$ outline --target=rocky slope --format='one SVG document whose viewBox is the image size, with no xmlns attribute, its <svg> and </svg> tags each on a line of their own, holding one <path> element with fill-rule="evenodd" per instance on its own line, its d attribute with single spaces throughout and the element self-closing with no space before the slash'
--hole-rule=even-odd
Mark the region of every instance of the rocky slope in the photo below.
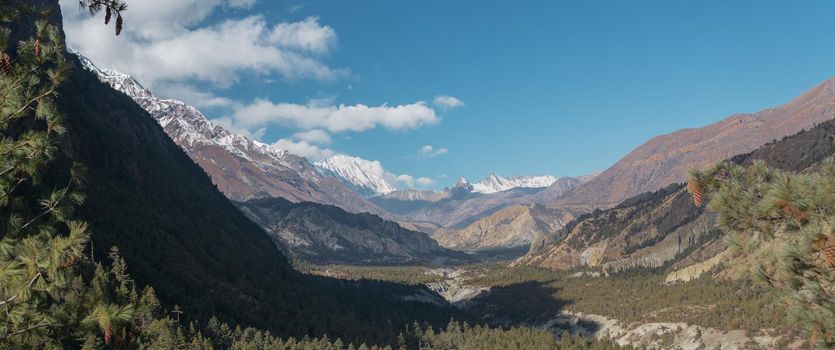
<svg viewBox="0 0 835 350">
<path fill-rule="evenodd" d="M 229 198 L 235 200 L 269 197 L 281 197 L 293 201 L 308 201 L 336 205 L 353 212 L 366 212 L 381 213 L 385 212 L 353 192 L 333 177 L 323 176 L 304 158 L 234 133 L 212 123 L 195 108 L 180 101 L 169 99 L 158 99 L 133 78 L 117 71 L 100 69 L 88 59 L 79 55 L 82 65 L 97 75 L 100 80 L 130 97 L 145 110 L 161 125 L 168 136 L 205 170 L 217 187 Z"/>
<path fill-rule="evenodd" d="M 548 189 L 539 193 L 540 200 L 556 199 L 556 206 L 588 206 L 600 208 L 611 207 L 630 197 L 649 191 L 655 191 L 674 183 L 685 181 L 689 169 L 708 166 L 738 154 L 750 152 L 769 142 L 811 127 L 835 117 L 835 78 L 824 82 L 782 106 L 751 114 L 737 114 L 705 127 L 681 130 L 668 134 L 655 137 L 634 150 L 589 182 L 559 196 Z"/>
<path fill-rule="evenodd" d="M 704 207 L 695 207 L 683 184 L 674 184 L 656 192 L 643 194 L 632 198 L 610 209 L 598 210 L 581 216 L 567 225 L 564 229 L 535 237 L 528 254 L 514 263 L 523 264 L 559 270 L 565 270 L 581 267 L 621 270 L 636 267 L 656 267 L 672 261 L 687 261 L 687 264 L 675 264 L 678 270 L 707 261 L 724 249 L 720 232 L 715 228 L 711 215 L 705 212 Z M 747 165 L 755 159 L 762 159 L 770 166 L 793 171 L 802 171 L 835 154 L 835 119 L 815 126 L 811 129 L 763 146 L 751 153 L 734 157 L 731 161 Z M 693 274 L 701 268 L 696 267 L 690 270 L 682 270 L 684 275 Z"/>
<path fill-rule="evenodd" d="M 636 346 L 648 349 L 716 350 L 769 349 L 801 349 L 800 344 L 793 343 L 793 339 L 786 339 L 780 336 L 765 334 L 750 334 L 744 330 L 733 330 L 729 331 L 689 324 L 682 322 L 657 322 L 653 323 L 625 322 L 599 315 L 567 312 L 565 311 L 543 326 L 558 335 L 565 331 L 576 334 L 599 339 L 611 339 L 621 346 Z"/>
<path fill-rule="evenodd" d="M 442 263 L 450 260 L 465 261 L 469 260 L 465 255 L 442 248 L 437 243 L 424 233 L 405 229 L 398 224 L 368 213 L 356 214 L 349 213 L 337 207 L 307 202 L 293 203 L 280 198 L 253 199 L 239 204 L 239 208 L 254 221 L 262 226 L 278 244 L 287 248 L 292 254 L 305 260 L 317 263 L 363 264 Z"/>
<path fill-rule="evenodd" d="M 507 208 L 479 220 L 463 229 L 457 230 L 441 230 L 432 235 L 441 245 L 453 249 L 470 251 L 491 250 L 526 246 L 531 243 L 532 237 L 546 234 L 560 229 L 575 217 L 571 214 L 560 209 L 551 208 L 540 205 L 516 206 Z"/>
</svg>

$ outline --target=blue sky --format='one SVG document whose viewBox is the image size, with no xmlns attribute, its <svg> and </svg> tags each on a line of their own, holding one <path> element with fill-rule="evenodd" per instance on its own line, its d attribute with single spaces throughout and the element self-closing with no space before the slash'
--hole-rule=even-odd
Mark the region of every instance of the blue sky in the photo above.
<svg viewBox="0 0 835 350">
<path fill-rule="evenodd" d="M 443 188 L 460 176 L 475 180 L 494 172 L 501 175 L 550 174 L 558 176 L 580 175 L 604 169 L 650 137 L 682 128 L 703 126 L 738 112 L 753 112 L 782 104 L 835 74 L 835 2 L 827 1 L 477 1 L 343 1 L 167 0 L 182 4 L 182 15 L 171 9 L 172 28 L 129 32 L 121 45 L 133 45 L 117 52 L 146 51 L 127 58 L 105 50 L 106 39 L 84 28 L 85 18 L 68 15 L 68 39 L 101 66 L 118 68 L 137 77 L 157 94 L 196 104 L 210 117 L 266 142 L 295 145 L 304 138 L 294 134 L 315 129 L 315 137 L 304 139 L 322 155 L 321 150 L 379 160 L 389 172 L 433 179 L 432 188 Z M 328 118 L 309 125 L 281 115 L 284 105 L 338 109 L 338 105 L 380 107 L 379 116 L 364 127 L 334 126 Z M 246 30 L 229 25 L 250 18 L 267 29 L 254 36 L 256 48 L 228 49 L 225 42 L 204 48 L 225 31 Z M 157 43 L 178 41 L 192 46 L 181 55 L 191 64 L 178 66 L 162 58 L 147 57 L 149 51 L 164 55 L 173 50 L 151 49 Z M 302 24 L 311 31 L 307 41 L 261 40 L 281 25 Z M 275 46 L 279 52 L 299 54 L 300 59 L 281 65 L 265 60 L 257 45 Z M 149 60 L 192 72 L 178 76 L 160 74 L 143 67 Z M 452 96 L 463 102 L 463 106 L 447 108 L 431 103 L 437 96 Z M 136 21 L 161 17 L 136 1 Z M 391 123 L 385 118 L 396 118 L 392 106 L 410 106 L 402 123 Z M 260 100 L 268 111 L 257 122 L 246 119 Z M 190 20 L 183 20 L 196 5 L 206 7 Z M 434 156 L 421 155 L 420 148 L 431 144 Z M 195 34 L 210 29 L 205 41 Z M 133 8 L 125 16 L 129 31 Z"/>
</svg>

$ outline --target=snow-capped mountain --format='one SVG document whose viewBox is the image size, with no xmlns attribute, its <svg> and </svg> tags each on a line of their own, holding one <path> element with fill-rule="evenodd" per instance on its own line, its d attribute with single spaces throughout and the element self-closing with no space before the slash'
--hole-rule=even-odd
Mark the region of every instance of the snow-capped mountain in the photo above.
<svg viewBox="0 0 835 350">
<path fill-rule="evenodd" d="M 396 186 L 391 182 L 385 178 L 393 178 L 395 175 L 388 174 L 382 166 L 379 161 L 372 161 L 356 157 L 345 155 L 336 155 L 313 163 L 322 175 L 334 177 L 341 180 L 344 184 L 356 192 L 366 197 L 370 197 L 387 194 L 397 190 Z"/>
<path fill-rule="evenodd" d="M 473 184 L 473 192 L 482 193 L 486 194 L 504 191 L 516 188 L 543 188 L 548 187 L 559 179 L 551 175 L 531 176 L 523 176 L 503 177 L 493 174 Z"/>
<path fill-rule="evenodd" d="M 129 75 L 110 69 L 100 69 L 88 58 L 76 53 L 85 69 L 95 73 L 101 81 L 130 97 L 160 124 L 169 137 L 209 174 L 215 184 L 228 198 L 239 201 L 265 197 L 281 197 L 294 202 L 307 201 L 335 205 L 353 212 L 369 212 L 381 214 L 385 211 L 351 191 L 336 179 L 321 175 L 313 165 L 304 158 L 275 147 L 231 132 L 211 122 L 197 109 L 181 101 L 170 99 L 159 99 Z"/>
<path fill-rule="evenodd" d="M 465 195 L 470 193 L 474 191 L 474 187 L 465 177 L 460 177 L 452 187 L 449 191 L 453 195 Z"/>
</svg>

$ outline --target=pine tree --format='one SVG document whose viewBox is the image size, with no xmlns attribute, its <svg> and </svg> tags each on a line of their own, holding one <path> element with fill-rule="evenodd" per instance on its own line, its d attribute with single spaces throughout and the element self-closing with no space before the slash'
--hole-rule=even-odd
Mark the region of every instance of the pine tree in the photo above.
<svg viewBox="0 0 835 350">
<path fill-rule="evenodd" d="M 728 241 L 744 267 L 748 268 L 755 278 L 778 290 L 789 312 L 789 323 L 800 325 L 809 334 L 810 342 L 827 349 L 835 346 L 835 255 L 835 160 L 831 157 L 821 165 L 817 172 L 796 174 L 768 168 L 761 160 L 746 168 L 735 164 L 723 163 L 706 172 L 692 172 L 690 181 L 710 195 L 709 209 L 719 214 L 718 223 L 728 234 Z"/>
<path fill-rule="evenodd" d="M 130 339 L 125 333 L 125 324 L 132 320 L 132 306 L 111 304 L 97 298 L 93 287 L 82 279 L 81 266 L 88 262 L 83 251 L 90 237 L 86 223 L 73 219 L 74 208 L 83 202 L 84 168 L 79 164 L 64 166 L 55 162 L 59 139 L 66 131 L 54 102 L 57 89 L 69 71 L 58 30 L 45 20 L 36 21 L 32 38 L 17 43 L 9 42 L 24 33 L 12 33 L 12 27 L 27 29 L 32 27 L 16 22 L 31 10 L 24 2 L 0 3 L 0 121 L 0 347 L 19 348 L 60 347 L 84 338 L 84 345 L 96 346 L 97 340 L 90 336 L 92 329 L 86 324 L 96 321 L 107 344 L 113 337 L 120 342 Z M 45 12 L 40 18 L 49 18 Z"/>
</svg>

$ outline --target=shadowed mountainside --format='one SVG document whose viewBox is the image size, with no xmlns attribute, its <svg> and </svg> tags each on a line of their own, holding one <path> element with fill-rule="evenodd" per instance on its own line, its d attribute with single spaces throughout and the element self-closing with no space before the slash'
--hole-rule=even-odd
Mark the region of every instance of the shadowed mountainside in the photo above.
<svg viewBox="0 0 835 350">
<path fill-rule="evenodd" d="M 405 229 L 398 224 L 368 213 L 356 214 L 349 213 L 337 207 L 307 202 L 293 203 L 281 198 L 256 199 L 238 204 L 238 207 L 254 221 L 264 227 L 277 244 L 284 246 L 294 255 L 308 261 L 324 264 L 338 263 L 347 264 L 449 263 L 451 259 L 459 262 L 472 260 L 464 254 L 447 250 L 441 247 L 425 233 Z"/>
</svg>

